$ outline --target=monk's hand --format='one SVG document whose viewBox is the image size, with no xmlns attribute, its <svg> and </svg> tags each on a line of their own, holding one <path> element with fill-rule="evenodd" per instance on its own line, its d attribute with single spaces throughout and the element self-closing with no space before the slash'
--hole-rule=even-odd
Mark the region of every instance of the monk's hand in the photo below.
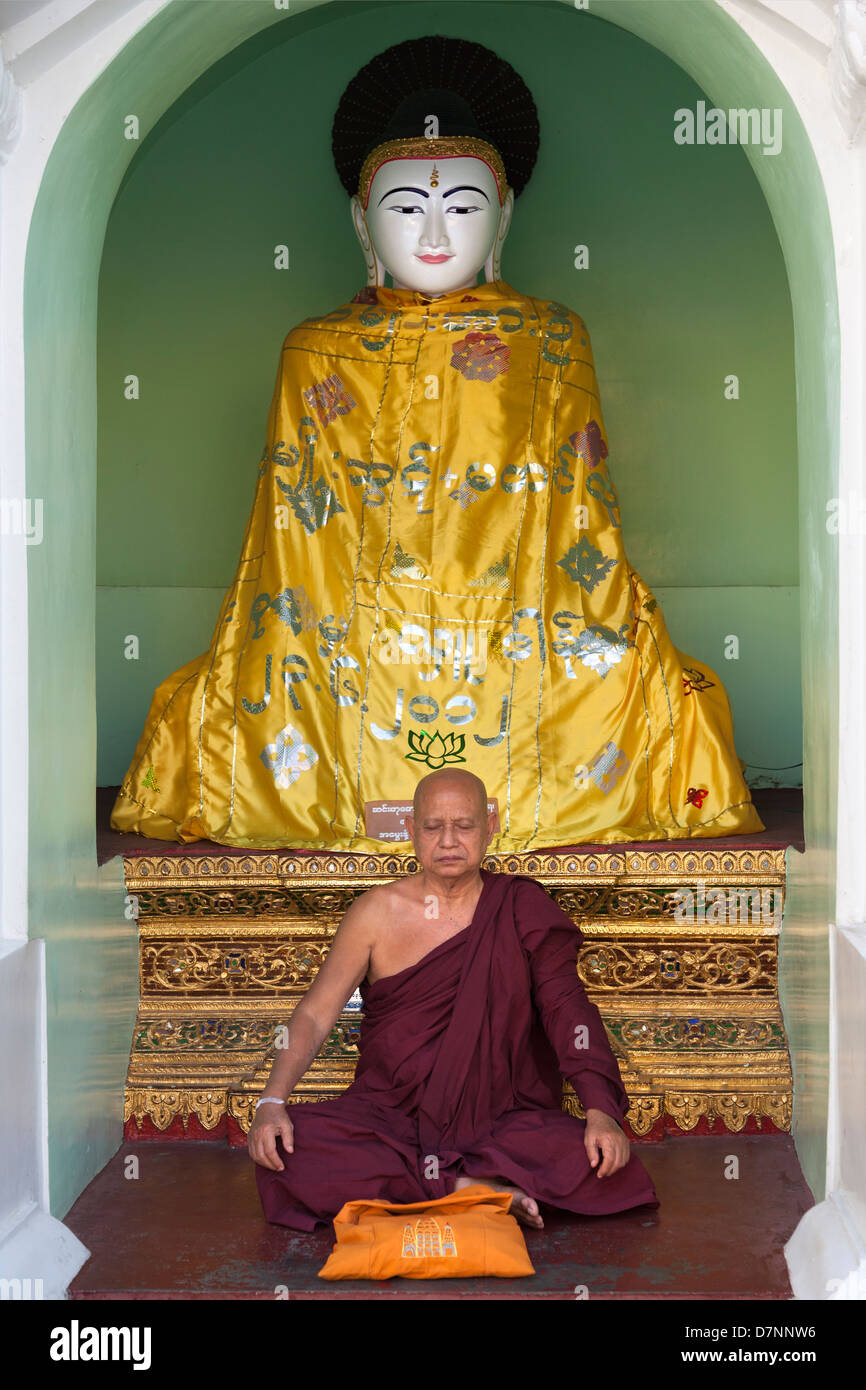
<svg viewBox="0 0 866 1390">
<path fill-rule="evenodd" d="M 287 1153 L 293 1153 L 293 1127 L 285 1108 L 276 1104 L 261 1105 L 256 1111 L 248 1135 L 248 1151 L 253 1160 L 262 1166 L 278 1171 L 283 1171 L 285 1166 L 278 1155 L 276 1141 L 279 1136 Z"/>
<path fill-rule="evenodd" d="M 617 1122 L 607 1113 L 598 1109 L 591 1108 L 586 1110 L 586 1123 L 584 1141 L 591 1167 L 595 1168 L 601 1159 L 596 1176 L 601 1178 L 611 1175 L 626 1165 L 630 1156 L 630 1145 L 627 1137 Z"/>
</svg>

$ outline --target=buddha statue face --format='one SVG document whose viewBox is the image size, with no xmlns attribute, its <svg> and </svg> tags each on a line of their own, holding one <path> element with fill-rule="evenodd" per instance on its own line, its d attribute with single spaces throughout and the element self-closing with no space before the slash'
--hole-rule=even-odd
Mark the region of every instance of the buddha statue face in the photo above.
<svg viewBox="0 0 866 1390">
<path fill-rule="evenodd" d="M 510 223 L 514 197 L 510 188 L 501 206 L 494 172 L 478 157 L 441 157 L 393 159 L 382 164 L 373 176 L 365 209 L 357 195 L 351 199 L 353 223 L 368 263 L 368 283 L 384 284 L 384 271 L 390 272 L 395 288 L 405 288 L 436 296 L 476 285 L 478 272 L 484 267 L 487 280 L 499 279 L 499 253 Z"/>
</svg>

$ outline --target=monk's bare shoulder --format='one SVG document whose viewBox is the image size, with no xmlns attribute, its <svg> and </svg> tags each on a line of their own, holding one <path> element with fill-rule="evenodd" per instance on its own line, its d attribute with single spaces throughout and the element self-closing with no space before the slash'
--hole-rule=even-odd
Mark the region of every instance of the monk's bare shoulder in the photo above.
<svg viewBox="0 0 866 1390">
<path fill-rule="evenodd" d="M 418 889 L 411 879 L 402 879 L 389 883 L 376 885 L 362 894 L 352 903 L 343 920 L 362 929 L 372 928 L 374 932 L 380 926 L 405 917 L 408 907 L 418 902 Z"/>
</svg>

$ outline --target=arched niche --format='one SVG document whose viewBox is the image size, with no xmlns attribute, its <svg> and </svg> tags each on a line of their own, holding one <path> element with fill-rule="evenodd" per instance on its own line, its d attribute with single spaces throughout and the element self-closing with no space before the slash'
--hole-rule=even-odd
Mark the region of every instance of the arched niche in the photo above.
<svg viewBox="0 0 866 1390">
<path fill-rule="evenodd" d="M 187 88 L 232 49 L 274 25 L 338 24 L 348 7 L 322 0 L 296 0 L 288 14 L 264 4 L 224 3 L 205 7 L 173 0 L 151 16 L 105 67 L 95 63 L 92 79 L 59 132 L 43 173 L 29 231 L 24 289 L 27 495 L 47 498 L 54 517 L 67 519 L 49 544 L 28 555 L 28 599 L 30 636 L 30 935 L 47 937 L 53 957 L 49 978 L 49 1120 L 53 1134 L 66 1133 L 70 1158 L 81 1135 L 71 1043 L 88 1024 L 69 1017 L 67 992 L 75 975 L 76 929 L 92 920 L 95 849 L 92 808 L 96 766 L 94 541 L 96 505 L 96 312 L 98 276 L 105 228 L 120 181 L 136 147 L 122 137 L 124 118 L 133 111 L 148 131 Z M 746 149 L 769 207 L 785 259 L 794 318 L 800 501 L 806 832 L 810 853 L 792 876 L 782 955 L 782 987 L 797 1082 L 795 1133 L 810 1185 L 818 1198 L 823 1193 L 827 1074 L 827 923 L 833 916 L 838 719 L 836 714 L 838 581 L 837 552 L 823 525 L 825 501 L 837 491 L 840 371 L 836 280 L 830 218 L 819 166 L 796 107 L 773 68 L 740 25 L 713 0 L 595 1 L 592 15 L 630 31 L 676 61 L 718 105 L 777 108 L 784 111 L 787 153 L 783 162 Z M 53 1204 L 62 1211 L 95 1169 L 80 1153 L 54 1182 Z M 120 1072 L 99 1078 L 103 1087 L 123 1087 Z"/>
</svg>

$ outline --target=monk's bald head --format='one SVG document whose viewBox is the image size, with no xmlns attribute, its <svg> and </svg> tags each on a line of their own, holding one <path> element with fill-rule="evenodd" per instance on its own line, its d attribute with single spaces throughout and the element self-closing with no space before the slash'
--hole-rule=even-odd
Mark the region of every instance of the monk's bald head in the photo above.
<svg viewBox="0 0 866 1390">
<path fill-rule="evenodd" d="M 437 885 L 450 885 L 446 890 L 452 892 L 455 884 L 479 882 L 479 870 L 493 833 L 493 817 L 488 813 L 486 788 L 480 778 L 463 768 L 443 768 L 426 776 L 418 783 L 413 800 L 413 812 L 404 819 L 422 869 L 423 886 L 438 891 Z"/>
<path fill-rule="evenodd" d="M 419 818 L 435 793 L 458 791 L 472 796 L 482 822 L 486 821 L 488 804 L 488 796 L 484 783 L 479 777 L 465 769 L 453 768 L 445 768 L 431 773 L 420 780 L 416 787 L 413 799 L 413 812 L 415 819 Z"/>
</svg>

